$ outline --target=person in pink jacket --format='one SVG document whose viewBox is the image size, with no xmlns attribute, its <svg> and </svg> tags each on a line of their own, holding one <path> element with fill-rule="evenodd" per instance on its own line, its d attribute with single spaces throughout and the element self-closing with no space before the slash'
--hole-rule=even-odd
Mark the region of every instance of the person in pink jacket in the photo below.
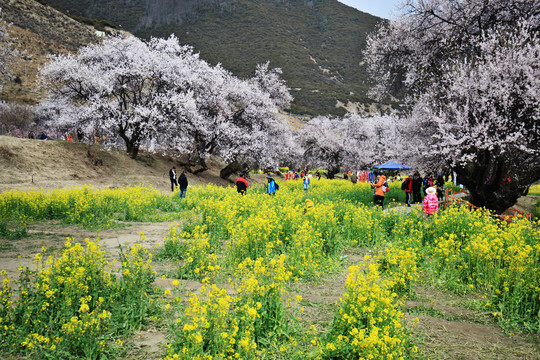
<svg viewBox="0 0 540 360">
<path fill-rule="evenodd" d="M 438 200 L 436 193 L 436 189 L 434 187 L 430 187 L 426 189 L 426 195 L 424 198 L 423 207 L 423 211 L 426 213 L 428 217 L 433 214 L 438 212 L 439 205 Z"/>
</svg>

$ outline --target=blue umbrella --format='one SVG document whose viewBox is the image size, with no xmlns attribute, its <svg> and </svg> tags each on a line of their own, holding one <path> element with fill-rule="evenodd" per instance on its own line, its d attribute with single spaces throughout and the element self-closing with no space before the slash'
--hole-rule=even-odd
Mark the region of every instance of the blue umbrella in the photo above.
<svg viewBox="0 0 540 360">
<path fill-rule="evenodd" d="M 403 162 L 395 160 L 391 160 L 381 165 L 374 166 L 373 169 L 386 170 L 411 170 L 411 168 L 403 163 Z"/>
</svg>

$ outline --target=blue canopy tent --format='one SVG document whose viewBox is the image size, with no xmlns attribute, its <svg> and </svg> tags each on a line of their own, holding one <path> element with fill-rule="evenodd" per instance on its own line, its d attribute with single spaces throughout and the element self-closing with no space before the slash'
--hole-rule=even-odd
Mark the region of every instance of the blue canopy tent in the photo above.
<svg viewBox="0 0 540 360">
<path fill-rule="evenodd" d="M 402 162 L 394 160 L 392 160 L 380 165 L 378 165 L 373 167 L 373 169 L 384 170 L 411 170 L 411 168 Z"/>
</svg>

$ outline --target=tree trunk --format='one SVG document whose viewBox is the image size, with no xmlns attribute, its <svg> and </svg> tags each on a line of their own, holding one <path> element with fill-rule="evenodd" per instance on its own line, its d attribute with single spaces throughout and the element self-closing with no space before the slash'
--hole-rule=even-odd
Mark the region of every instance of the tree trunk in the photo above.
<svg viewBox="0 0 540 360">
<path fill-rule="evenodd" d="M 339 168 L 332 168 L 327 170 L 327 178 L 330 179 L 334 179 L 335 175 L 339 172 Z"/>
<path fill-rule="evenodd" d="M 454 169 L 458 175 L 457 178 L 458 182 L 466 186 L 471 195 L 470 201 L 473 205 L 486 208 L 493 211 L 498 214 L 502 214 L 507 209 L 515 204 L 517 200 L 523 193 L 527 186 L 520 184 L 519 179 L 513 175 L 509 175 L 507 167 L 504 160 L 494 157 L 487 153 L 478 154 L 477 161 L 464 167 Z"/>
<path fill-rule="evenodd" d="M 124 141 L 126 145 L 126 151 L 130 156 L 133 160 L 137 157 L 139 149 L 139 143 L 138 139 L 133 138 L 135 137 L 129 138 L 126 134 L 126 130 L 122 128 L 120 128 L 118 134 L 119 132 L 119 135 Z"/>
<path fill-rule="evenodd" d="M 223 179 L 228 179 L 232 174 L 241 172 L 244 170 L 245 166 L 240 164 L 239 162 L 235 160 L 227 165 L 227 166 L 220 171 L 220 177 Z"/>
<path fill-rule="evenodd" d="M 134 159 L 137 157 L 139 149 L 139 146 L 137 145 L 132 145 L 128 147 L 128 152 L 131 158 Z"/>
</svg>

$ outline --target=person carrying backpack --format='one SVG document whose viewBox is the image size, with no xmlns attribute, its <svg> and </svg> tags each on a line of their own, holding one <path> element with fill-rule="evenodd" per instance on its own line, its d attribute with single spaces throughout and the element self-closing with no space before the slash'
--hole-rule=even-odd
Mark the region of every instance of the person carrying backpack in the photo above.
<svg viewBox="0 0 540 360">
<path fill-rule="evenodd" d="M 375 188 L 374 197 L 374 205 L 379 205 L 382 209 L 384 206 L 384 202 L 385 192 L 387 192 L 389 188 L 386 179 L 386 177 L 379 171 L 375 173 L 376 177 L 376 182 L 374 182 L 371 186 L 374 190 Z"/>
<path fill-rule="evenodd" d="M 426 193 L 427 188 L 431 187 L 431 185 L 429 183 L 429 178 L 427 174 L 426 174 L 422 180 L 422 187 L 424 195 L 425 196 L 427 195 L 427 191 Z"/>
<path fill-rule="evenodd" d="M 309 176 L 306 175 L 303 180 L 303 183 L 304 189 L 306 193 L 307 195 L 308 193 L 310 183 L 310 179 Z"/>
<path fill-rule="evenodd" d="M 241 174 L 239 178 L 236 180 L 236 184 L 237 192 L 241 194 L 241 195 L 245 195 L 247 191 L 248 186 L 249 186 L 245 178 L 243 177 L 246 175 L 242 174 Z"/>
<path fill-rule="evenodd" d="M 268 174 L 267 179 L 268 181 L 266 187 L 266 193 L 272 196 L 274 196 L 276 192 L 279 188 L 276 183 L 274 179 L 269 175 Z"/>
<path fill-rule="evenodd" d="M 413 181 L 412 176 L 410 173 L 409 175 L 404 181 L 401 186 L 401 189 L 405 191 L 406 201 L 407 206 L 410 207 L 411 201 L 412 187 Z"/>
</svg>

